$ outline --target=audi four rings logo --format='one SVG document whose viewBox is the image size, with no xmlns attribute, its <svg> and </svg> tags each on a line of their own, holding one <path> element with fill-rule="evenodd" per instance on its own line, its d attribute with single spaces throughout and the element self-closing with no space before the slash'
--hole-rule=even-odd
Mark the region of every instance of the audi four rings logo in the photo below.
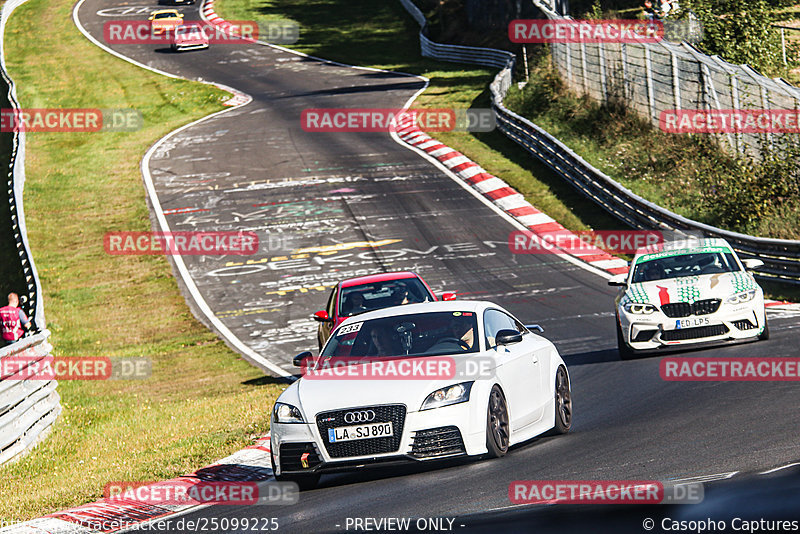
<svg viewBox="0 0 800 534">
<path fill-rule="evenodd" d="M 371 410 L 363 410 L 361 411 L 347 412 L 344 417 L 344 421 L 347 423 L 363 423 L 371 421 L 375 419 L 375 412 Z"/>
</svg>

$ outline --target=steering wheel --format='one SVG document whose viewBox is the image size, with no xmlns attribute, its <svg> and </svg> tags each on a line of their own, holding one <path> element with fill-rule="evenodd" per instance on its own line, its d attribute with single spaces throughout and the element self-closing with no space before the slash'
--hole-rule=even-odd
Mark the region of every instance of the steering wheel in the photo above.
<svg viewBox="0 0 800 534">
<path fill-rule="evenodd" d="M 446 337 L 439 339 L 436 343 L 437 345 L 442 343 L 451 342 L 455 343 L 462 347 L 465 350 L 469 350 L 469 346 L 464 340 L 454 337 Z"/>
</svg>

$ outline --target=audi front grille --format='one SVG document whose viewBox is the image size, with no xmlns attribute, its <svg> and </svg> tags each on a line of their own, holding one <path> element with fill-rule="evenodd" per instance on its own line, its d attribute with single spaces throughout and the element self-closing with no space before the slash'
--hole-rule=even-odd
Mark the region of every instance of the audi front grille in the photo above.
<svg viewBox="0 0 800 534">
<path fill-rule="evenodd" d="M 466 453 L 465 448 L 461 434 L 458 428 L 454 426 L 449 426 L 419 431 L 414 434 L 411 455 L 416 458 L 429 458 L 462 455 Z"/>
<path fill-rule="evenodd" d="M 380 405 L 339 410 L 320 413 L 316 415 L 316 424 L 327 451 L 332 458 L 343 458 L 395 452 L 399 450 L 406 413 L 406 405 Z M 383 422 L 392 422 L 393 435 L 388 437 L 380 437 L 330 443 L 328 439 L 328 430 L 332 428 L 362 424 L 380 423 Z M 348 413 L 370 412 L 374 412 L 375 416 L 367 421 L 357 420 L 353 421 L 354 417 L 345 418 Z"/>
<path fill-rule="evenodd" d="M 302 471 L 310 471 L 322 463 L 321 459 L 314 444 L 312 443 L 282 443 L 280 447 L 280 458 L 281 470 L 285 472 Z M 303 465 L 304 455 L 308 454 L 305 457 L 305 465 Z"/>
</svg>

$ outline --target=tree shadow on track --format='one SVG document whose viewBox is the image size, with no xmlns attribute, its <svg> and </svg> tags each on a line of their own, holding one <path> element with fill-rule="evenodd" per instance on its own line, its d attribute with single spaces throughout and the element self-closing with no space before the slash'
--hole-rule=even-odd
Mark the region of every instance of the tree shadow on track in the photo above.
<svg viewBox="0 0 800 534">
<path fill-rule="evenodd" d="M 621 360 L 617 348 L 610 348 L 608 349 L 604 349 L 588 351 L 565 355 L 562 355 L 562 357 L 569 367 L 617 361 Z"/>
</svg>

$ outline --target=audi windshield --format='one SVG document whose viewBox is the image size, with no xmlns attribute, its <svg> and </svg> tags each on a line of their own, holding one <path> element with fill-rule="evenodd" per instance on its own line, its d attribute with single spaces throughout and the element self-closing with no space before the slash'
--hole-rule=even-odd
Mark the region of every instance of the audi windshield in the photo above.
<svg viewBox="0 0 800 534">
<path fill-rule="evenodd" d="M 413 314 L 379 318 L 366 321 L 344 323 L 334 334 L 322 352 L 321 363 L 333 358 L 426 356 L 449 354 L 472 353 L 479 351 L 477 339 L 477 320 L 474 312 L 449 311 Z"/>
</svg>

